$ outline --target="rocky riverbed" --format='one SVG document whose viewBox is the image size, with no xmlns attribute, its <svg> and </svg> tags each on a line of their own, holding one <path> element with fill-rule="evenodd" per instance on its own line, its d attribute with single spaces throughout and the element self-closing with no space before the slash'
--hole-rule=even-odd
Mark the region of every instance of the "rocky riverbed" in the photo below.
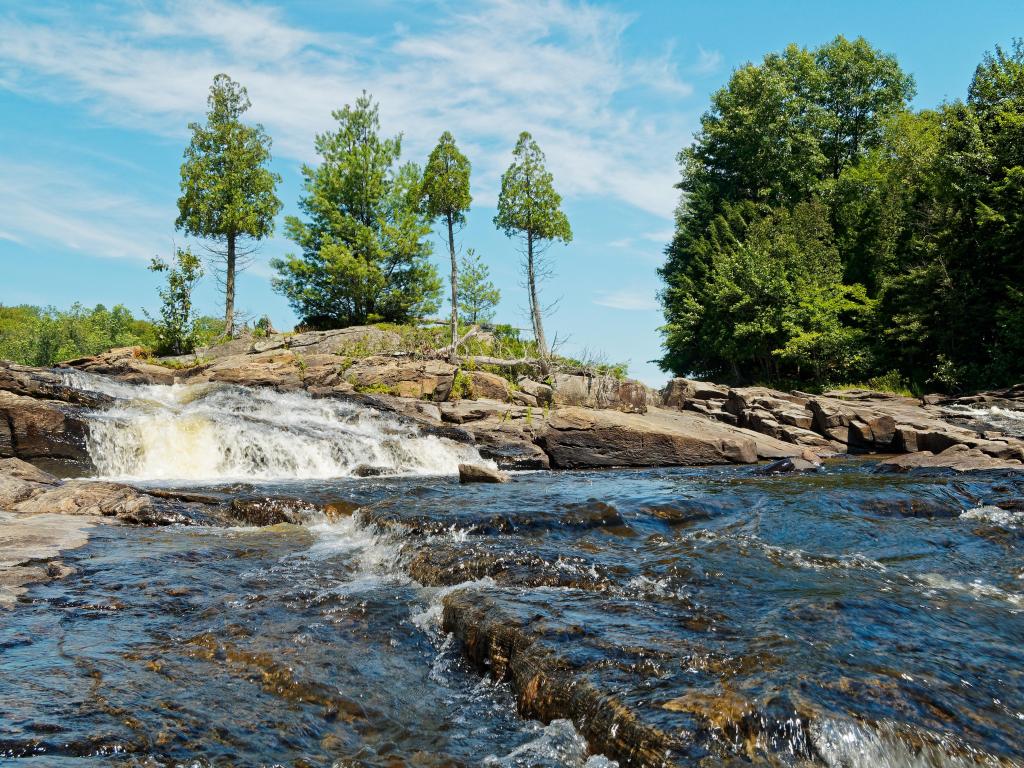
<svg viewBox="0 0 1024 768">
<path fill-rule="evenodd" d="M 0 754 L 33 762 L 122 755 L 126 765 L 196 763 L 388 765 L 790 765 L 1018 765 L 1024 703 L 1018 645 L 1024 467 L 1017 388 L 953 400 L 846 391 L 815 395 L 674 379 L 663 391 L 608 377 L 556 374 L 547 383 L 458 368 L 441 359 L 399 354 L 377 328 L 234 341 L 187 360 L 150 361 L 126 349 L 45 371 L 0 362 L 0 608 L 12 609 L 0 641 L 17 659 L 0 672 L 0 692 L 12 714 L 0 719 Z M 30 694 L 26 675 L 41 687 L 76 691 L 73 717 Z M 215 715 L 226 699 L 251 722 Z M 202 689 L 212 679 L 209 695 L 187 703 L 176 692 Z M 473 382 L 455 398 L 456 377 Z"/>
</svg>

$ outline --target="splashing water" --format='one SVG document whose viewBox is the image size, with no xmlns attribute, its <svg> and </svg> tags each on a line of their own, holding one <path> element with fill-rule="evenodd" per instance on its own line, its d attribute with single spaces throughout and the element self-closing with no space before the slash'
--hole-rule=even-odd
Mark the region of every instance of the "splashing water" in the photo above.
<svg viewBox="0 0 1024 768">
<path fill-rule="evenodd" d="M 440 437 L 421 434 L 416 427 L 367 407 L 331 399 L 314 399 L 303 393 L 286 393 L 211 383 L 138 386 L 70 372 L 67 383 L 78 388 L 102 392 L 116 399 L 112 407 L 91 413 L 88 449 L 101 477 L 145 481 L 220 481 L 236 479 L 270 480 L 283 479 L 300 480 L 350 477 L 365 474 L 447 475 L 456 473 L 459 462 L 483 463 L 475 448 Z"/>
</svg>

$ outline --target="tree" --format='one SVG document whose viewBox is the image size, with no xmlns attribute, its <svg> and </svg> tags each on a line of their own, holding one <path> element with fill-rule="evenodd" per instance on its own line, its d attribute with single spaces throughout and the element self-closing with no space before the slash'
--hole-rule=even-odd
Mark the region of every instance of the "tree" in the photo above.
<svg viewBox="0 0 1024 768">
<path fill-rule="evenodd" d="M 266 167 L 270 160 L 271 139 L 260 125 L 249 126 L 242 123 L 241 118 L 251 105 L 246 89 L 225 74 L 217 74 L 210 89 L 206 122 L 189 124 L 192 135 L 181 169 L 181 196 L 178 201 L 179 215 L 175 226 L 191 235 L 223 242 L 225 249 L 214 251 L 224 264 L 225 334 L 232 335 L 234 331 L 236 272 L 240 268 L 238 247 L 240 239 L 247 237 L 257 241 L 272 234 L 274 218 L 282 206 L 274 191 L 281 178 Z"/>
<path fill-rule="evenodd" d="M 727 86 L 715 93 L 692 146 L 679 153 L 682 198 L 676 214 L 676 228 L 660 273 L 666 284 L 661 296 L 666 318 L 664 368 L 680 374 L 723 375 L 737 380 L 793 378 L 819 382 L 834 376 L 864 374 L 874 363 L 875 344 L 869 333 L 877 298 L 908 245 L 906 222 L 927 205 L 906 190 L 904 179 L 921 180 L 930 174 L 928 152 L 914 163 L 913 150 L 932 146 L 928 120 L 911 124 L 901 120 L 913 91 L 913 80 L 902 72 L 894 58 L 876 50 L 861 38 L 851 42 L 840 36 L 813 51 L 793 45 L 734 71 Z M 802 221 L 810 240 L 793 230 Z M 827 280 L 819 268 L 829 265 Z"/>
<path fill-rule="evenodd" d="M 540 357 L 545 361 L 550 355 L 543 328 L 542 311 L 539 302 L 538 275 L 543 275 L 543 255 L 553 241 L 571 242 L 572 234 L 568 219 L 561 209 L 561 196 L 554 190 L 552 174 L 546 169 L 544 155 L 530 133 L 524 131 L 520 135 L 513 153 L 513 162 L 503 175 L 494 225 L 510 237 L 520 237 L 523 242 L 531 319 Z"/>
<path fill-rule="evenodd" d="M 440 218 L 446 226 L 451 266 L 450 276 L 451 298 L 451 343 L 453 357 L 458 339 L 458 266 L 455 247 L 454 230 L 456 226 L 462 226 L 471 203 L 470 186 L 469 182 L 471 167 L 470 162 L 459 150 L 451 133 L 445 130 L 430 155 L 425 169 L 422 190 L 424 206 L 427 215 L 433 220 Z"/>
<path fill-rule="evenodd" d="M 894 56 L 877 51 L 861 36 L 851 42 L 841 35 L 815 51 L 814 58 L 820 74 L 820 87 L 813 100 L 821 107 L 821 150 L 827 161 L 832 178 L 837 179 L 844 168 L 857 162 L 864 151 L 877 145 L 883 134 L 886 119 L 902 111 L 915 93 L 914 79 L 903 72 Z"/>
<path fill-rule="evenodd" d="M 500 292 L 489 279 L 489 269 L 477 254 L 473 248 L 469 248 L 466 255 L 462 257 L 458 289 L 461 300 L 462 321 L 467 324 L 486 323 L 493 320 L 495 313 L 494 309 L 500 301 Z"/>
<path fill-rule="evenodd" d="M 192 291 L 204 273 L 199 259 L 186 249 L 177 249 L 173 265 L 154 257 L 149 267 L 150 271 L 166 274 L 166 286 L 158 291 L 161 300 L 160 319 L 156 320 L 157 354 L 176 355 L 191 353 L 196 345 L 196 318 L 193 313 Z"/>
<path fill-rule="evenodd" d="M 401 322 L 436 311 L 441 282 L 430 260 L 430 223 L 422 208 L 422 175 L 415 163 L 399 164 L 402 137 L 381 138 L 379 108 L 365 91 L 354 103 L 332 113 L 338 128 L 316 136 L 315 148 L 322 161 L 317 167 L 303 166 L 304 194 L 299 203 L 308 220 L 288 216 L 285 227 L 288 237 L 301 248 L 301 253 L 271 262 L 279 274 L 273 281 L 274 289 L 286 297 L 306 328 L 325 329 L 383 321 Z"/>
</svg>

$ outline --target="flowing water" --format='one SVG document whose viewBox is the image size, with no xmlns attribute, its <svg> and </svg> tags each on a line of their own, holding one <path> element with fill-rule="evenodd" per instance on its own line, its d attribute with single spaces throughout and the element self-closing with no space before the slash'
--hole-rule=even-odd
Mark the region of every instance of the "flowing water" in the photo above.
<svg viewBox="0 0 1024 768">
<path fill-rule="evenodd" d="M 677 765 L 975 766 L 1024 765 L 1024 481 L 1010 475 L 880 475 L 866 462 L 837 463 L 814 475 L 764 476 L 751 467 L 518 474 L 507 486 L 459 486 L 453 470 L 475 452 L 358 407 L 305 397 L 218 387 L 133 387 L 104 385 L 120 402 L 95 416 L 91 449 L 100 473 L 152 485 L 182 485 L 229 497 L 285 494 L 355 512 L 330 519 L 311 510 L 307 524 L 254 528 L 96 528 L 87 547 L 64 554 L 73 576 L 33 587 L 19 608 L 0 617 L 0 754 L 14 765 L 249 766 L 608 766 L 567 719 L 541 724 L 518 715 L 515 692 L 464 660 L 459 640 L 442 629 L 442 601 L 462 595 L 508 625 L 524 629 L 576 679 L 596 687 L 678 741 Z M 361 464 L 388 475 L 355 478 Z"/>
</svg>

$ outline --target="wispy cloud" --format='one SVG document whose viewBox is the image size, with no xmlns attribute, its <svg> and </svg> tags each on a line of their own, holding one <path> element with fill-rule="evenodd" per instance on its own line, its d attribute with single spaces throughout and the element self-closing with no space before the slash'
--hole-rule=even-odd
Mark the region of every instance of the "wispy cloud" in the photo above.
<svg viewBox="0 0 1024 768">
<path fill-rule="evenodd" d="M 599 291 L 594 300 L 594 304 L 614 309 L 630 311 L 646 311 L 657 310 L 659 306 L 654 291 L 646 291 L 638 289 L 625 289 L 613 291 Z"/>
<path fill-rule="evenodd" d="M 303 161 L 312 160 L 312 135 L 330 126 L 329 111 L 354 98 L 364 87 L 379 97 L 387 130 L 404 130 L 411 155 L 422 158 L 443 129 L 452 129 L 473 159 L 478 202 L 493 204 L 497 183 L 518 130 L 531 130 L 546 152 L 561 191 L 568 196 L 602 196 L 668 218 L 676 201 L 674 154 L 689 131 L 677 101 L 691 94 L 691 86 L 677 75 L 670 52 L 647 58 L 627 55 L 621 42 L 631 19 L 613 9 L 569 0 L 488 0 L 469 9 L 438 3 L 429 26 L 397 27 L 378 37 L 331 34 L 289 22 L 275 6 L 186 0 L 139 9 L 131 4 L 116 14 L 87 7 L 78 12 L 56 11 L 42 17 L 10 12 L 1 20 L 0 69 L 5 87 L 57 101 L 78 100 L 102 119 L 182 139 L 186 122 L 201 116 L 212 75 L 224 70 L 249 87 L 254 116 L 274 135 L 276 154 Z M 630 105 L 645 93 L 660 95 L 645 102 L 667 105 L 640 112 Z"/>
<path fill-rule="evenodd" d="M 695 74 L 704 75 L 713 74 L 721 68 L 723 59 L 722 54 L 716 50 L 708 51 L 702 47 L 698 47 L 698 57 L 697 62 L 693 65 L 692 70 Z"/>
<path fill-rule="evenodd" d="M 91 255 L 119 258 L 148 258 L 168 248 L 173 233 L 167 222 L 173 220 L 173 212 L 142 202 L 136 197 L 112 190 L 101 180 L 87 177 L 78 169 L 55 169 L 45 165 L 19 163 L 0 158 L 0 177 L 5 180 L 0 186 L 0 238 L 21 244 L 56 244 Z"/>
</svg>

